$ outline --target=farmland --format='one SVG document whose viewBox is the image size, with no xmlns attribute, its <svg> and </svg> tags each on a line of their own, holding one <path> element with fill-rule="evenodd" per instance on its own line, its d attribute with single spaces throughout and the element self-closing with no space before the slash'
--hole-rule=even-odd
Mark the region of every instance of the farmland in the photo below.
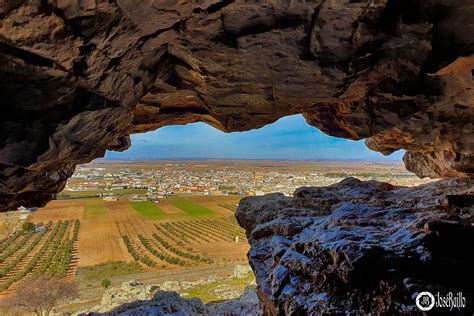
<svg viewBox="0 0 474 316">
<path fill-rule="evenodd" d="M 97 197 L 56 200 L 32 213 L 27 220 L 37 227 L 44 227 L 44 231 L 40 232 L 17 230 L 0 243 L 0 289 L 2 294 L 7 294 L 17 285 L 31 277 L 41 274 L 62 275 L 74 280 L 77 270 L 86 271 L 112 266 L 117 270 L 110 275 L 120 275 L 119 268 L 128 273 L 126 267 L 133 267 L 130 272 L 140 271 L 149 273 L 218 265 L 225 265 L 232 262 L 244 262 L 248 247 L 243 230 L 236 224 L 232 210 L 241 198 L 234 196 L 203 196 L 177 195 L 162 199 L 159 204 L 148 201 L 137 201 L 121 198 L 116 201 L 106 201 Z M 227 205 L 232 207 L 221 207 Z"/>
<path fill-rule="evenodd" d="M 19 283 L 23 282 L 30 277 L 40 274 L 47 274 L 55 276 L 73 277 L 74 270 L 76 266 L 75 260 L 80 221 L 76 220 L 61 220 L 54 223 L 50 221 L 43 225 L 39 224 L 39 226 L 44 227 L 43 231 L 36 232 L 32 230 L 20 230 L 13 233 L 9 238 L 4 240 L 0 246 L 0 290 L 3 292 L 12 290 Z"/>
<path fill-rule="evenodd" d="M 215 215 L 215 213 L 206 207 L 201 205 L 194 202 L 190 199 L 189 198 L 177 197 L 173 197 L 169 199 L 171 204 L 182 210 L 190 217 L 202 217 L 211 216 Z"/>
<path fill-rule="evenodd" d="M 164 219 L 165 216 L 166 218 L 166 213 L 161 210 L 156 204 L 149 201 L 140 201 L 138 202 L 131 202 L 132 205 L 135 210 L 142 216 L 147 219 L 152 220 L 157 220 Z"/>
</svg>

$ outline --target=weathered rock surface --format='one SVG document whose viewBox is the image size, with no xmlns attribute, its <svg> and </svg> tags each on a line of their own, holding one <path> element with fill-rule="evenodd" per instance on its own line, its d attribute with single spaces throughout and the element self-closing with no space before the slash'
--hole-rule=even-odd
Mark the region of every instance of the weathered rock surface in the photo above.
<svg viewBox="0 0 474 316">
<path fill-rule="evenodd" d="M 207 306 L 209 311 L 209 315 L 224 316 L 261 316 L 264 314 L 260 308 L 259 300 L 254 286 L 250 286 L 245 289 L 243 294 L 237 298 L 227 300 L 219 302 L 213 303 L 208 303 Z"/>
<path fill-rule="evenodd" d="M 251 267 L 248 265 L 236 265 L 234 268 L 233 274 L 232 277 L 236 279 L 240 279 L 244 278 L 249 277 L 252 273 Z"/>
<path fill-rule="evenodd" d="M 474 66 L 474 5 L 471 0 L 409 0 L 405 1 L 383 0 L 286 1 L 282 0 L 249 1 L 239 0 L 164 1 L 120 0 L 0 0 L 0 210 L 24 206 L 39 206 L 54 197 L 78 164 L 103 156 L 106 149 L 123 150 L 130 146 L 129 134 L 157 129 L 162 126 L 202 121 L 224 131 L 240 131 L 260 127 L 286 115 L 302 113 L 310 124 L 333 136 L 366 140 L 369 147 L 387 154 L 401 148 L 408 149 L 405 158 L 406 167 L 421 176 L 440 177 L 462 177 L 474 174 L 474 108 L 473 70 Z"/>
<path fill-rule="evenodd" d="M 286 197 L 281 194 L 272 194 L 260 197 L 249 197 L 242 200 L 236 214 L 239 224 L 246 229 L 251 247 L 248 257 L 256 276 L 260 301 L 265 315 L 377 314 L 421 313 L 414 305 L 416 295 L 421 291 L 429 291 L 433 293 L 461 292 L 467 300 L 467 307 L 453 311 L 470 316 L 474 310 L 474 289 L 472 285 L 474 278 L 472 250 L 474 246 L 474 187 L 472 180 L 445 180 L 411 188 L 395 187 L 389 184 L 373 181 L 363 182 L 354 178 L 349 178 L 328 187 L 304 187 L 296 190 L 293 197 Z M 440 308 L 438 312 L 445 315 L 449 309 Z"/>
<path fill-rule="evenodd" d="M 90 310 L 77 313 L 77 315 L 124 315 L 122 316 L 149 315 L 164 316 L 169 315 L 196 316 L 200 315 L 207 316 L 261 316 L 261 311 L 259 305 L 259 301 L 254 287 L 249 286 L 245 290 L 243 294 L 235 298 L 207 304 L 203 304 L 199 299 L 186 299 L 181 297 L 178 292 L 164 290 L 165 285 L 145 285 L 136 281 L 133 280 L 123 283 L 120 288 L 113 287 L 107 290 L 103 295 L 101 303 Z"/>
<path fill-rule="evenodd" d="M 182 299 L 179 294 L 175 292 L 158 291 L 151 300 L 134 301 L 120 306 L 112 310 L 101 313 L 88 313 L 88 315 L 111 315 L 134 316 L 147 315 L 166 316 L 177 315 L 175 316 L 202 315 L 208 315 L 206 308 L 199 299 Z"/>
<path fill-rule="evenodd" d="M 92 311 L 99 313 L 103 312 L 107 312 L 122 305 L 133 302 L 138 301 L 150 300 L 161 287 L 157 285 L 146 285 L 140 282 L 132 280 L 122 283 L 121 287 L 117 288 L 113 287 L 110 288 L 105 291 L 102 297 L 101 303 L 94 307 Z"/>
</svg>

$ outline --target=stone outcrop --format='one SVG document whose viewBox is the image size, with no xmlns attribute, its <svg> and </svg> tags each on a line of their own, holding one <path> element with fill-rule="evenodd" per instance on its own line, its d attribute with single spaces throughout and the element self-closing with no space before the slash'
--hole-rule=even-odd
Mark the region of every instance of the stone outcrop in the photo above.
<svg viewBox="0 0 474 316">
<path fill-rule="evenodd" d="M 179 294 L 175 292 L 158 291 L 151 300 L 138 301 L 134 301 L 120 306 L 112 310 L 101 313 L 88 313 L 88 315 L 113 315 L 132 316 L 151 315 L 164 316 L 181 315 L 185 316 L 190 315 L 208 315 L 205 307 L 199 299 L 187 299 L 181 298 Z"/>
<path fill-rule="evenodd" d="M 204 304 L 197 298 L 188 299 L 182 298 L 178 292 L 166 290 L 167 285 L 145 285 L 134 280 L 122 283 L 121 287 L 107 289 L 103 295 L 101 303 L 90 310 L 76 313 L 78 315 L 121 315 L 125 316 L 144 315 L 151 315 L 164 316 L 168 315 L 199 316 L 258 316 L 262 315 L 259 305 L 259 301 L 254 286 L 247 287 L 243 293 L 235 298 Z M 175 290 L 183 289 L 182 286 Z"/>
<path fill-rule="evenodd" d="M 287 115 L 302 113 L 310 124 L 333 136 L 365 140 L 370 148 L 387 154 L 402 148 L 407 150 L 404 160 L 408 169 L 421 176 L 440 177 L 466 177 L 474 173 L 473 113 L 474 25 L 474 7 L 471 0 L 448 1 L 444 0 L 336 0 L 292 1 L 276 0 L 254 1 L 232 0 L 178 1 L 106 0 L 0 0 L 0 210 L 44 204 L 60 191 L 76 165 L 103 156 L 106 150 L 124 150 L 130 146 L 129 134 L 153 130 L 163 126 L 201 121 L 227 132 L 259 128 Z"/>
<path fill-rule="evenodd" d="M 207 305 L 210 316 L 263 316 L 263 312 L 260 308 L 259 300 L 254 286 L 250 286 L 245 289 L 244 293 L 237 298 L 222 301 L 213 303 L 208 303 Z"/>
<path fill-rule="evenodd" d="M 133 280 L 128 280 L 130 281 L 123 282 L 119 288 L 113 287 L 106 290 L 102 296 L 101 302 L 90 310 L 94 313 L 99 313 L 108 312 L 123 305 L 133 302 L 138 301 L 145 301 L 153 298 L 157 291 L 161 289 L 161 286 L 157 285 L 146 285 L 140 282 Z M 165 293 L 172 293 L 170 292 L 162 291 Z M 168 294 L 161 294 L 165 296 Z M 78 314 L 83 314 L 82 312 Z"/>
<path fill-rule="evenodd" d="M 403 313 L 416 314 L 421 312 L 415 307 L 415 296 L 421 291 L 444 294 L 462 292 L 468 306 L 453 311 L 468 316 L 474 311 L 474 292 L 472 287 L 474 259 L 470 251 L 474 248 L 474 186 L 472 180 L 444 180 L 412 188 L 396 187 L 389 184 L 375 181 L 363 182 L 354 178 L 349 178 L 328 187 L 304 187 L 296 190 L 293 197 L 286 197 L 281 194 L 271 194 L 260 197 L 248 197 L 242 200 L 237 210 L 236 216 L 240 225 L 245 228 L 251 247 L 248 257 L 256 276 L 259 296 L 265 315 L 285 315 L 382 314 L 391 315 Z M 440 308 L 439 312 L 444 315 L 449 309 Z"/>
</svg>

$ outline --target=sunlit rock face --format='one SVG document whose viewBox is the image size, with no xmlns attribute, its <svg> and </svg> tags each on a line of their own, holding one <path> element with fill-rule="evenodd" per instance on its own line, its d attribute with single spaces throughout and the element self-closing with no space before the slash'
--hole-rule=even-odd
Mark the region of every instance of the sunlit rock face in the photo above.
<svg viewBox="0 0 474 316">
<path fill-rule="evenodd" d="M 314 315 L 417 314 L 422 312 L 415 305 L 415 296 L 422 291 L 439 292 L 443 296 L 452 291 L 454 296 L 460 291 L 466 299 L 466 307 L 454 310 L 454 314 L 471 315 L 474 310 L 474 294 L 472 285 L 474 260 L 470 249 L 474 249 L 474 228 L 471 224 L 474 206 L 474 186 L 472 180 L 444 180 L 413 188 L 402 188 L 375 181 L 363 182 L 354 178 L 349 178 L 339 183 L 326 187 L 304 187 L 296 190 L 293 197 L 286 197 L 280 194 L 272 194 L 260 197 L 249 197 L 242 200 L 236 214 L 239 224 L 246 229 L 251 247 L 248 257 L 256 276 L 260 301 L 265 315 Z M 440 315 L 446 314 L 449 309 L 438 308 Z"/>
<path fill-rule="evenodd" d="M 421 176 L 440 177 L 465 177 L 474 173 L 473 112 L 473 75 L 474 8 L 471 0 L 428 0 L 390 1 L 386 0 L 282 1 L 205 0 L 201 1 L 81 0 L 52 0 L 46 1 L 0 0 L 0 130 L 0 209 L 43 204 L 62 188 L 76 165 L 104 155 L 105 149 L 124 150 L 130 145 L 129 134 L 157 129 L 161 126 L 202 121 L 224 131 L 241 131 L 264 126 L 286 115 L 302 113 L 310 124 L 333 136 L 355 139 L 366 139 L 368 147 L 386 154 L 402 148 L 407 149 L 405 160 L 408 169 Z"/>
</svg>

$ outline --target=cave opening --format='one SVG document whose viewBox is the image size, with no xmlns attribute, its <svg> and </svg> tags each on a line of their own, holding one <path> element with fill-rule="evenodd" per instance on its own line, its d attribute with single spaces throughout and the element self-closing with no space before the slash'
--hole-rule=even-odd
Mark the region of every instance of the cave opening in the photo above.
<svg viewBox="0 0 474 316">
<path fill-rule="evenodd" d="M 474 161 L 473 16 L 472 0 L 414 0 L 252 1 L 236 0 L 186 1 L 91 0 L 37 1 L 0 1 L 0 175 L 0 233 L 13 232 L 0 240 L 0 314 L 9 313 L 8 306 L 23 306 L 38 314 L 51 314 L 82 293 L 94 299 L 103 314 L 267 315 L 414 314 L 426 313 L 470 315 L 474 312 L 473 259 L 470 250 L 474 248 Z M 305 142 L 290 132 L 265 134 L 259 143 L 249 134 L 206 134 L 194 125 L 182 127 L 188 142 L 176 143 L 177 138 L 164 126 L 204 122 L 224 132 L 250 131 L 299 112 L 310 125 L 332 136 L 354 140 L 364 139 L 368 148 L 387 155 L 403 148 L 403 163 L 368 159 L 362 142 L 341 141 L 345 150 L 335 150 L 327 138 Z M 107 152 L 107 160 L 94 160 L 110 150 L 125 151 L 130 145 L 130 135 L 160 129 L 157 148 L 146 135 L 136 136 L 126 159 Z M 254 276 L 257 287 L 236 300 L 233 286 L 244 286 Z M 74 309 L 60 312 L 90 312 L 93 307 L 76 300 Z M 155 152 L 157 156 L 145 161 L 130 160 L 141 153 Z M 234 253 L 247 247 L 246 259 Z M 170 274 L 183 279 L 179 284 L 170 280 Z M 211 279 L 219 270 L 228 276 Z M 84 281 L 77 288 L 73 276 Z M 149 280 L 160 279 L 159 289 Z M 235 143 L 237 135 L 248 141 Z M 205 304 L 190 297 L 201 297 Z"/>
<path fill-rule="evenodd" d="M 63 262 L 60 271 L 47 264 L 38 265 L 32 272 L 39 275 L 43 273 L 62 274 L 74 279 L 80 288 L 75 295 L 84 310 L 99 312 L 108 311 L 144 297 L 151 299 L 157 290 L 171 291 L 184 299 L 199 299 L 206 304 L 215 301 L 241 301 L 246 307 L 260 309 L 255 289 L 255 275 L 248 263 L 249 237 L 236 221 L 235 214 L 240 199 L 251 196 L 264 196 L 275 193 L 290 197 L 302 187 L 331 186 L 347 178 L 369 181 L 383 181 L 398 185 L 415 185 L 431 181 L 418 177 L 406 170 L 401 160 L 402 151 L 386 156 L 368 149 L 362 141 L 353 141 L 329 136 L 307 124 L 302 115 L 293 115 L 261 128 L 245 132 L 225 133 L 203 123 L 164 127 L 156 131 L 132 135 L 132 146 L 124 152 L 107 151 L 104 157 L 78 167 L 56 199 L 41 208 L 21 208 L 21 212 L 14 213 L 21 222 L 33 224 L 33 229 L 47 232 L 43 238 L 51 238 L 70 261 Z M 1 284 L 5 293 L 29 278 L 11 279 L 15 275 L 5 270 Z M 5 228 L 5 251 L 9 251 L 8 240 L 23 238 L 17 229 L 13 234 Z M 215 308 L 225 310 L 228 303 L 222 303 Z M 30 250 L 41 252 L 39 244 Z M 103 297 L 100 304 L 95 298 L 99 295 Z M 63 242 L 71 243 L 69 247 L 62 246 Z M 62 306 L 63 311 L 70 307 Z"/>
</svg>

